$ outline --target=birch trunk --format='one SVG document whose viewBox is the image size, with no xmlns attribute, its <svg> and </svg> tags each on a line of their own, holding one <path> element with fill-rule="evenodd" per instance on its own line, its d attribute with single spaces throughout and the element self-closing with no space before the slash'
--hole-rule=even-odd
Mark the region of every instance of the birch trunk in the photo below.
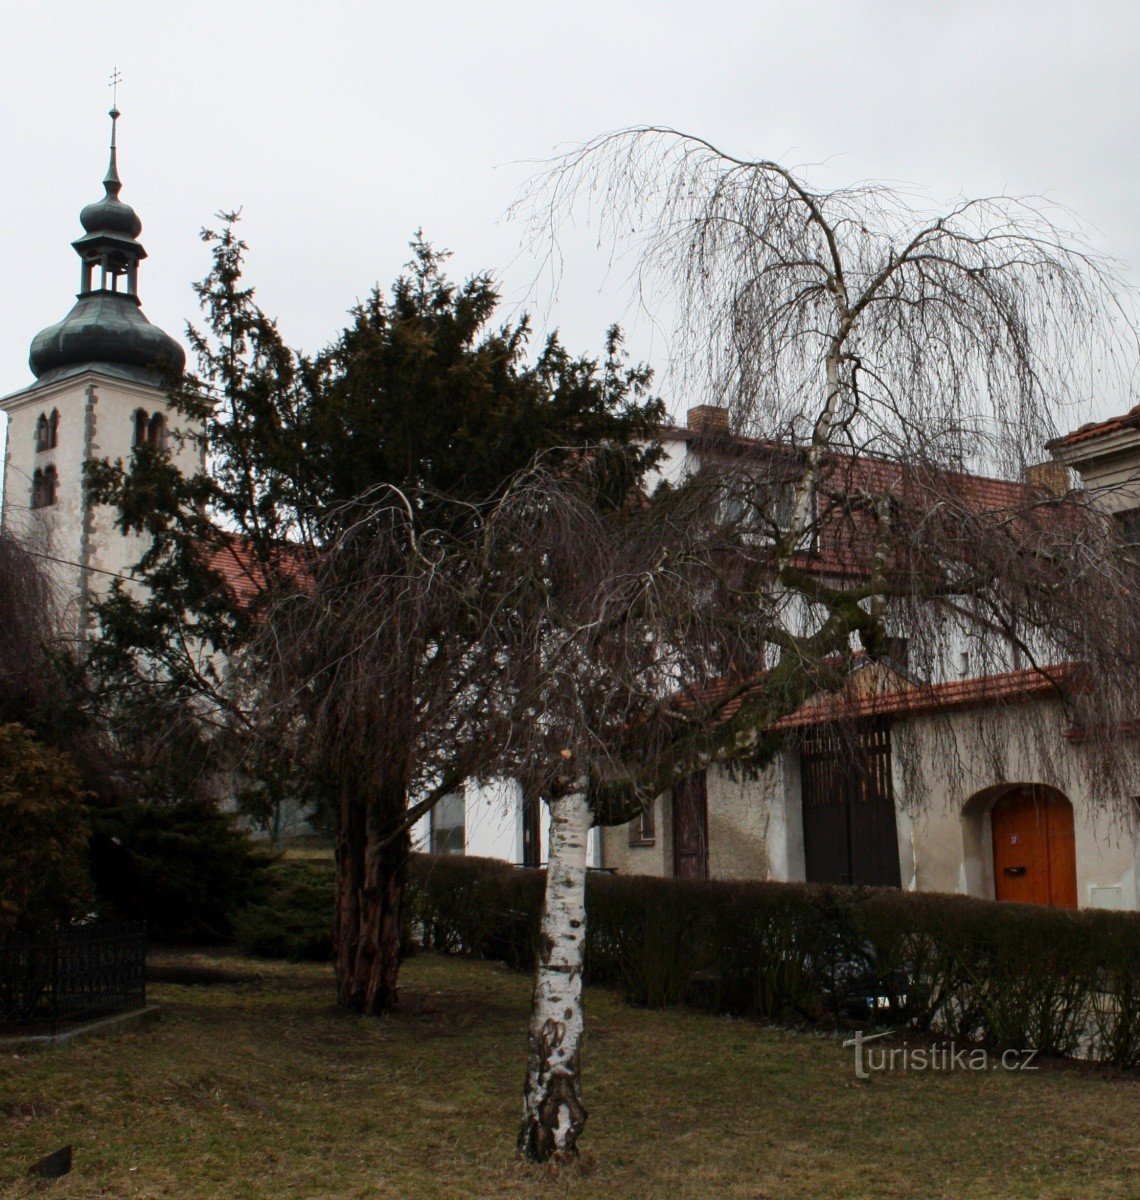
<svg viewBox="0 0 1140 1200">
<path fill-rule="evenodd" d="M 551 817 L 547 875 L 528 1042 L 528 1061 L 524 1095 L 524 1116 L 518 1140 L 519 1147 L 532 1161 L 569 1160 L 577 1155 L 577 1141 L 588 1115 L 582 1104 L 579 1054 L 584 1030 L 582 971 L 585 940 L 585 881 L 587 865 L 587 835 L 593 819 L 584 792 L 550 800 Z"/>
<path fill-rule="evenodd" d="M 830 444 L 830 439 L 841 396 L 839 365 L 841 343 L 837 340 L 829 350 L 826 362 L 827 390 L 825 405 L 816 422 L 803 471 L 795 489 L 792 508 L 792 522 L 783 552 L 779 557 L 778 566 L 784 566 L 795 551 L 801 548 L 814 522 L 813 493 L 822 459 Z"/>
</svg>

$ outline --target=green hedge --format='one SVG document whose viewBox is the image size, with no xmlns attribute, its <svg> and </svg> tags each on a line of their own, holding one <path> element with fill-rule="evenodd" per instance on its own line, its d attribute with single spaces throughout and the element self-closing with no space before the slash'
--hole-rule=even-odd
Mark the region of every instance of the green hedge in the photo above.
<svg viewBox="0 0 1140 1200">
<path fill-rule="evenodd" d="M 1035 1048 L 1044 1054 L 1070 1055 L 1083 1045 L 1092 1056 L 1125 1068 L 1140 1066 L 1140 915 L 1097 911 L 1075 912 L 933 894 L 759 882 L 703 882 L 598 874 L 588 876 L 586 976 L 592 982 L 617 987 L 633 1003 L 660 1006 L 685 1003 L 715 1011 L 775 1020 L 809 1022 L 858 1014 L 847 1009 L 852 994 L 892 1000 L 887 1016 L 893 1021 L 1003 1048 Z M 412 864 L 409 897 L 410 926 L 429 948 L 498 959 L 520 968 L 532 965 L 544 876 L 488 859 L 419 856 Z"/>
<path fill-rule="evenodd" d="M 586 976 L 592 982 L 616 988 L 632 1003 L 662 1007 L 683 1003 L 718 1012 L 800 1023 L 882 1015 L 893 1022 L 1004 1048 L 1035 1048 L 1045 1054 L 1069 1055 L 1089 1041 L 1092 1056 L 1123 1067 L 1140 1067 L 1140 915 L 1094 911 L 1075 912 L 924 893 L 757 882 L 701 882 L 593 873 L 588 878 Z M 493 959 L 523 970 L 533 966 L 545 874 L 487 859 L 419 855 L 410 863 L 406 912 L 409 937 L 431 950 Z M 269 868 L 270 893 L 263 903 L 249 907 L 239 924 L 239 941 L 250 953 L 289 958 L 328 959 L 331 949 L 332 863 L 285 861 Z M 848 1009 L 851 996 L 891 999 L 887 1011 Z"/>
</svg>

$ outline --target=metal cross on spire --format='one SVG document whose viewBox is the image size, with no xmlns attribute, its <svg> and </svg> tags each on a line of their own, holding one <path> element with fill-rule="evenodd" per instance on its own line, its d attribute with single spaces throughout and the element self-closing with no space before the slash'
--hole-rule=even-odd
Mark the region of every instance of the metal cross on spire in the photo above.
<svg viewBox="0 0 1140 1200">
<path fill-rule="evenodd" d="M 113 69 L 108 85 L 113 89 L 113 108 L 117 110 L 117 87 L 123 81 L 123 77 L 116 64 Z"/>
</svg>

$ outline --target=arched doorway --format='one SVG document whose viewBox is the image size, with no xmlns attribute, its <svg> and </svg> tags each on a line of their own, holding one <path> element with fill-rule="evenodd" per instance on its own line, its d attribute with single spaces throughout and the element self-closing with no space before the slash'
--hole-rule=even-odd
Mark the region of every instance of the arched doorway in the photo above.
<svg viewBox="0 0 1140 1200">
<path fill-rule="evenodd" d="M 1020 786 L 1006 791 L 994 804 L 990 814 L 992 831 L 994 886 L 996 900 L 1077 908 L 1077 892 L 1073 809 L 1067 798 L 1055 789 L 1039 786 Z"/>
</svg>

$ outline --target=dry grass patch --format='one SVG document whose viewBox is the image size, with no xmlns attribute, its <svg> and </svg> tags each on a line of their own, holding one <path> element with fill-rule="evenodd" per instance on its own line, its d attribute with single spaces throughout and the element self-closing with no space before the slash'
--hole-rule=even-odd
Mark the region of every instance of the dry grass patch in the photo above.
<svg viewBox="0 0 1140 1200">
<path fill-rule="evenodd" d="M 512 1142 L 520 1112 L 529 981 L 492 965 L 420 955 L 404 966 L 403 1010 L 382 1020 L 360 1019 L 335 1008 L 328 969 L 208 955 L 165 957 L 162 965 L 226 972 L 222 983 L 156 983 L 151 995 L 165 1010 L 160 1024 L 42 1054 L 0 1059 L 0 1194 L 16 1197 L 42 1194 L 19 1177 L 28 1163 L 67 1141 L 75 1145 L 75 1170 L 50 1188 L 51 1196 L 235 1200 L 535 1197 L 773 1200 L 827 1197 L 1041 1197 L 1119 1200 L 1140 1196 L 1140 1080 L 1097 1069 L 1048 1064 L 1035 1074 L 894 1074 L 859 1084 L 839 1040 L 682 1011 L 639 1011 L 596 989 L 587 994 L 591 1031 L 585 1062 L 588 1123 L 582 1165 L 559 1173 L 515 1161 Z"/>
</svg>

